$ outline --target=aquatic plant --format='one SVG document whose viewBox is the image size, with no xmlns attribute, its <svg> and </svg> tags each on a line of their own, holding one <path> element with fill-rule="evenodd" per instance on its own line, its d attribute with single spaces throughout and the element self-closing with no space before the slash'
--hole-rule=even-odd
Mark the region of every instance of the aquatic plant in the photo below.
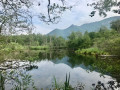
<svg viewBox="0 0 120 90">
<path fill-rule="evenodd" d="M 70 84 L 70 72 L 68 76 L 66 73 L 66 76 L 64 84 L 61 85 L 57 83 L 57 81 L 55 77 L 54 78 L 54 83 L 53 88 L 56 90 L 62 90 L 60 89 L 65 90 L 74 90 L 74 89 Z"/>
<path fill-rule="evenodd" d="M 69 81 L 70 83 L 70 72 L 68 77 L 66 73 L 66 80 L 64 84 L 65 86 L 64 85 L 64 90 L 69 90 L 71 87 Z"/>
</svg>

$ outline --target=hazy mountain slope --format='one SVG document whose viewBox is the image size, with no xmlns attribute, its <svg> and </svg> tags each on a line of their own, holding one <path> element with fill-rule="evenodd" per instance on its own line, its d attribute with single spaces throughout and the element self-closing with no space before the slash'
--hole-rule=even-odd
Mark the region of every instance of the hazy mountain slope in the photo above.
<svg viewBox="0 0 120 90">
<path fill-rule="evenodd" d="M 120 16 L 114 16 L 116 17 L 111 17 L 103 20 L 91 23 L 84 24 L 80 26 L 72 25 L 71 26 L 67 28 L 62 30 L 63 29 L 56 29 L 47 34 L 48 35 L 53 35 L 59 37 L 57 36 L 61 36 L 65 38 L 67 38 L 74 30 L 74 32 L 79 31 L 83 33 L 86 31 L 90 32 L 94 31 L 94 32 L 99 30 L 102 26 L 107 26 L 105 27 L 110 28 L 110 24 L 111 22 L 116 20 L 119 19 L 120 19 Z"/>
</svg>

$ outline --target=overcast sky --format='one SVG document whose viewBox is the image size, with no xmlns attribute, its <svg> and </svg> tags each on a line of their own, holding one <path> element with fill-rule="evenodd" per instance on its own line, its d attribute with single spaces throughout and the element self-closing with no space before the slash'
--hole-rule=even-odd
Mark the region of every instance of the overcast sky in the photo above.
<svg viewBox="0 0 120 90">
<path fill-rule="evenodd" d="M 87 4 L 87 3 L 91 1 L 89 0 L 78 0 L 79 2 L 76 3 L 77 0 L 73 0 L 69 0 L 69 4 L 73 4 L 77 5 L 73 7 L 71 11 L 68 11 L 64 12 L 64 13 L 61 18 L 60 22 L 57 24 L 52 24 L 48 25 L 45 23 L 41 21 L 37 18 L 34 17 L 33 20 L 35 28 L 36 27 L 34 31 L 32 32 L 37 33 L 46 34 L 53 30 L 57 28 L 58 29 L 64 29 L 68 27 L 73 24 L 76 25 L 80 26 L 81 25 L 87 23 L 98 21 L 104 19 L 106 19 L 102 17 L 100 17 L 97 13 L 94 17 L 90 17 L 89 15 L 90 13 L 93 9 L 92 7 L 88 7 Z M 40 7 L 38 6 L 37 5 L 36 1 L 35 4 L 36 4 L 32 9 L 34 13 L 38 13 L 39 11 L 43 13 L 47 13 L 45 4 L 47 5 L 47 0 L 46 1 L 46 3 L 45 0 L 41 0 L 42 4 L 44 2 L 44 5 Z M 115 14 L 111 12 L 109 13 L 108 14 L 106 18 L 111 17 L 113 16 L 117 16 L 117 14 Z M 54 3 L 55 0 L 53 0 Z"/>
</svg>

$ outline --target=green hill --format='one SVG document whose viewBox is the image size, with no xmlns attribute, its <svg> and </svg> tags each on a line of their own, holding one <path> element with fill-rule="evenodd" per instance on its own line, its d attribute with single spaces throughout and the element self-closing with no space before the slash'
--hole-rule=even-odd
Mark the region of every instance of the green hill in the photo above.
<svg viewBox="0 0 120 90">
<path fill-rule="evenodd" d="M 75 25 L 71 25 L 71 26 L 65 29 L 56 29 L 47 34 L 48 35 L 53 35 L 59 37 L 57 36 L 61 36 L 65 38 L 66 38 L 74 31 L 75 32 L 79 31 L 83 33 L 86 31 L 91 32 L 95 31 L 93 32 L 95 32 L 99 30 L 102 26 L 104 26 L 108 28 L 110 28 L 110 23 L 113 21 L 120 19 L 120 16 L 114 16 L 116 17 L 112 17 L 99 21 L 90 23 L 84 24 L 80 26 Z"/>
</svg>

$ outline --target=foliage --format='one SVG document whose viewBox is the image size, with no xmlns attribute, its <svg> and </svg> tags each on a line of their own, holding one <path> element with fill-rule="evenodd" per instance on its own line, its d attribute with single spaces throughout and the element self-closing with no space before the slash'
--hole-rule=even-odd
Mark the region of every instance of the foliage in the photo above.
<svg viewBox="0 0 120 90">
<path fill-rule="evenodd" d="M 13 51 L 17 51 L 30 50 L 28 49 L 33 50 L 44 50 L 55 49 L 59 49 L 66 48 L 66 40 L 64 38 L 60 37 L 49 36 L 45 35 L 37 34 L 32 34 L 28 35 L 19 35 L 7 36 L 1 35 L 0 38 L 0 55 L 3 56 L 7 54 L 12 52 Z M 1 56 L 0 58 L 2 58 Z"/>
<path fill-rule="evenodd" d="M 119 33 L 120 31 L 120 20 L 116 20 L 116 21 L 111 22 L 111 28 L 115 30 Z"/>
<path fill-rule="evenodd" d="M 101 16 L 107 17 L 105 16 L 107 16 L 107 12 L 113 11 L 115 13 L 120 14 L 119 10 L 120 2 L 120 1 L 114 0 L 98 0 L 93 2 L 91 3 L 93 4 L 88 4 L 88 6 L 91 6 L 95 9 L 91 12 L 90 16 L 93 17 L 95 14 L 97 10 L 99 14 Z M 119 8 L 111 9 L 114 7 L 118 7 Z"/>
<path fill-rule="evenodd" d="M 86 49 L 79 49 L 75 51 L 77 54 L 83 54 L 88 55 L 86 54 L 91 55 L 95 55 L 108 54 L 104 52 L 105 51 L 100 50 L 97 48 L 88 48 Z"/>
<path fill-rule="evenodd" d="M 15 90 L 25 90 L 31 88 L 34 90 L 36 90 L 36 86 L 35 88 L 34 84 L 33 80 L 32 80 L 30 75 L 22 71 L 12 70 L 8 71 L 2 71 L 4 72 L 0 73 L 0 76 L 1 74 L 3 78 L 4 76 L 4 81 L 3 79 L 4 83 L 3 85 L 8 84 L 9 84 L 13 87 L 8 89 Z M 4 90 L 3 88 L 2 90 Z"/>
<path fill-rule="evenodd" d="M 28 35 L 21 35 L 11 36 L 11 38 L 7 39 L 8 44 L 9 43 L 12 42 L 19 43 L 19 44 L 27 46 L 27 45 L 34 46 L 43 46 L 58 47 L 65 47 L 66 45 L 65 39 L 61 37 L 50 36 L 48 35 L 35 34 L 32 34 Z"/>
<path fill-rule="evenodd" d="M 72 46 L 71 47 L 73 46 L 77 48 L 75 49 L 79 49 L 75 52 L 81 54 L 94 54 L 92 55 L 97 54 L 108 54 L 119 55 L 120 47 L 119 49 L 120 45 L 119 47 L 120 43 L 119 44 L 120 40 L 120 34 L 116 32 L 118 31 L 115 30 L 110 30 L 103 26 L 103 28 L 102 26 L 98 32 L 89 32 L 91 33 L 85 32 L 85 34 L 80 37 L 78 38 L 80 39 L 70 39 L 70 37 L 68 41 L 68 48 L 70 44 L 71 45 L 71 43 L 69 43 L 70 42 L 78 42 L 76 43 L 72 43 Z M 78 31 L 77 33 L 79 33 Z"/>
<path fill-rule="evenodd" d="M 7 34 L 7 35 L 11 34 L 15 34 L 16 32 L 19 33 L 21 31 L 25 31 L 23 30 L 30 31 L 31 31 L 32 25 L 31 19 L 32 19 L 30 14 L 31 14 L 28 9 L 32 4 L 33 3 L 29 0 L 30 1 L 26 0 L 25 1 L 19 0 L 1 0 L 0 3 L 1 8 L 0 13 L 0 34 Z M 22 9 L 25 8 L 27 9 Z"/>
<path fill-rule="evenodd" d="M 23 31 L 27 31 L 28 34 L 30 34 L 34 28 L 33 29 L 32 19 L 33 21 L 33 17 L 37 16 L 37 18 L 44 22 L 48 24 L 51 23 L 58 23 L 60 18 L 64 11 L 65 12 L 67 10 L 71 10 L 72 6 L 67 4 L 67 6 L 64 0 L 61 0 L 57 2 L 52 2 L 51 0 L 47 0 L 46 7 L 47 14 L 42 12 L 38 12 L 34 15 L 30 13 L 34 13 L 33 12 L 31 9 L 34 5 L 35 7 L 37 2 L 38 3 L 38 7 L 44 6 L 42 5 L 43 3 L 44 2 L 40 3 L 39 1 L 35 0 L 35 2 L 33 2 L 30 0 L 1 0 L 0 3 L 1 8 L 0 13 L 0 34 L 5 34 L 9 35 L 19 33 Z"/>
<path fill-rule="evenodd" d="M 72 32 L 70 36 L 69 35 L 67 44 L 68 48 L 74 48 L 72 49 L 82 48 L 86 48 L 90 47 L 91 41 L 89 36 L 87 32 L 86 31 L 84 35 L 83 36 L 81 32 Z"/>
<path fill-rule="evenodd" d="M 103 50 L 105 50 L 106 52 L 109 52 L 110 54 L 113 54 L 113 55 L 120 55 L 120 37 L 113 37 L 112 39 L 109 39 L 109 40 L 105 40 L 105 42 L 104 43 L 102 42 L 98 47 L 103 49 Z M 100 45 L 102 45 L 100 46 Z M 103 47 L 103 46 L 105 46 Z M 102 46 L 102 47 L 101 46 Z"/>
<path fill-rule="evenodd" d="M 18 51 L 21 50 L 25 49 L 26 48 L 21 45 L 17 43 L 12 42 L 6 45 L 1 45 L 1 49 L 0 52 L 6 52 L 17 51 L 18 49 Z"/>
</svg>

